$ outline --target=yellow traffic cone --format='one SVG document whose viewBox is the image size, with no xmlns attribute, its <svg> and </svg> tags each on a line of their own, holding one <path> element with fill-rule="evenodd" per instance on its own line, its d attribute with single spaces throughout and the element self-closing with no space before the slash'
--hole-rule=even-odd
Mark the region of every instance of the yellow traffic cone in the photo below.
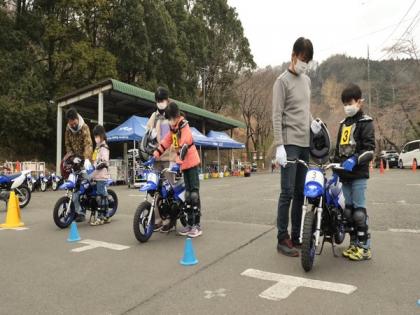
<svg viewBox="0 0 420 315">
<path fill-rule="evenodd" d="M 6 221 L 4 224 L 0 224 L 0 228 L 15 228 L 24 226 L 24 222 L 21 222 L 20 212 L 20 208 L 18 198 L 15 193 L 16 192 L 12 191 L 9 198 L 7 209 Z"/>
</svg>

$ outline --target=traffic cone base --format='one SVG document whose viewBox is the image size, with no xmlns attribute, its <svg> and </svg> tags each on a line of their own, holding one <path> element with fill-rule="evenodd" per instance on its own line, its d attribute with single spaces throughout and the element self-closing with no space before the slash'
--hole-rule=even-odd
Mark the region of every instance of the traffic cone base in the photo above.
<svg viewBox="0 0 420 315">
<path fill-rule="evenodd" d="M 18 198 L 13 190 L 12 192 L 10 192 L 9 200 L 7 204 L 7 210 L 6 221 L 4 224 L 0 224 L 0 228 L 12 229 L 14 228 L 23 227 L 25 223 L 21 222 L 20 209 Z"/>
<path fill-rule="evenodd" d="M 185 242 L 184 251 L 184 255 L 182 259 L 180 260 L 180 264 L 181 264 L 185 266 L 189 266 L 197 264 L 198 262 L 197 258 L 196 258 L 191 238 L 187 238 Z"/>
<path fill-rule="evenodd" d="M 76 242 L 81 240 L 81 238 L 78 231 L 77 225 L 75 221 L 73 221 L 70 226 L 70 232 L 67 241 L 70 242 Z"/>
</svg>

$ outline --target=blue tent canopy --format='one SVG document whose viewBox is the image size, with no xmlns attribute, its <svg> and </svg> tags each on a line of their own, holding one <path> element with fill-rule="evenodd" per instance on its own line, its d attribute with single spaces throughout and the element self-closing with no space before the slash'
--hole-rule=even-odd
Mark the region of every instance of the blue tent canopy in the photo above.
<svg viewBox="0 0 420 315">
<path fill-rule="evenodd" d="M 127 120 L 119 126 L 108 132 L 107 133 L 108 142 L 114 142 L 135 141 L 140 141 L 145 134 L 148 118 L 141 117 L 137 116 L 132 116 Z"/>
<path fill-rule="evenodd" d="M 207 137 L 211 139 L 212 141 L 217 143 L 218 147 L 222 149 L 241 149 L 246 148 L 244 144 L 230 138 L 226 133 L 222 132 L 210 131 L 207 135 Z"/>
<path fill-rule="evenodd" d="M 217 147 L 217 142 L 207 137 L 200 132 L 195 128 L 194 127 L 190 127 L 190 128 L 194 142 L 195 145 L 201 147 Z"/>
</svg>

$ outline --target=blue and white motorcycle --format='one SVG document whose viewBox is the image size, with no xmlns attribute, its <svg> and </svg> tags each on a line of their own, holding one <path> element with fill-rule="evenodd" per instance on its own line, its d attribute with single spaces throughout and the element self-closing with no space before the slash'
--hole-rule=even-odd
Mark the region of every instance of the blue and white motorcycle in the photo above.
<svg viewBox="0 0 420 315">
<path fill-rule="evenodd" d="M 340 244 L 344 241 L 346 232 L 350 232 L 350 228 L 344 216 L 345 202 L 344 196 L 342 190 L 342 185 L 337 175 L 333 174 L 331 178 L 327 178 L 326 171 L 330 169 L 342 169 L 339 163 L 332 163 L 325 165 L 318 165 L 311 167 L 305 162 L 300 159 L 295 161 L 288 161 L 288 163 L 299 163 L 308 168 L 304 188 L 304 203 L 302 209 L 302 216 L 300 238 L 302 244 L 301 255 L 301 263 L 304 270 L 308 272 L 312 269 L 316 255 L 321 255 L 325 242 L 331 242 L 334 256 L 337 256 L 335 252 L 335 244 Z M 319 252 L 316 249 L 321 245 Z M 323 237 L 321 242 L 321 236 Z"/>
<path fill-rule="evenodd" d="M 26 184 L 30 191 L 33 192 L 35 190 L 37 179 L 33 176 L 32 176 L 31 172 L 28 172 L 26 176 Z"/>
<path fill-rule="evenodd" d="M 63 183 L 63 178 L 55 173 L 52 173 L 50 177 L 51 177 L 51 184 L 53 191 L 54 191 L 58 190 L 59 186 Z"/>
<path fill-rule="evenodd" d="M 29 204 L 31 197 L 31 193 L 30 189 L 26 186 L 26 179 L 29 172 L 31 171 L 27 170 L 17 173 L 8 175 L 4 174 L 0 174 L 0 199 L 6 203 L 7 203 L 10 195 L 10 191 L 15 191 L 16 195 L 19 200 L 19 204 L 20 208 L 24 208 Z"/>
<path fill-rule="evenodd" d="M 50 182 L 50 176 L 43 174 L 45 173 L 40 173 L 38 180 L 39 180 L 39 187 L 42 192 L 45 192 L 47 189 Z"/>
<path fill-rule="evenodd" d="M 175 174 L 179 172 L 178 168 L 166 169 L 159 171 L 154 170 L 149 166 L 147 173 L 147 183 L 139 189 L 142 192 L 146 192 L 145 200 L 138 206 L 133 219 L 133 228 L 134 234 L 137 240 L 142 243 L 147 242 L 154 232 L 155 214 L 155 209 L 159 212 L 160 216 L 163 220 L 168 219 L 174 222 L 179 219 L 183 226 L 187 226 L 185 195 L 185 185 L 183 179 L 178 179 L 174 184 L 164 177 L 166 173 L 171 173 Z"/>
<path fill-rule="evenodd" d="M 59 186 L 59 190 L 66 190 L 66 195 L 58 199 L 54 207 L 53 214 L 53 218 L 56 225 L 61 229 L 68 227 L 76 217 L 75 207 L 72 198 L 75 193 L 80 193 L 79 200 L 82 211 L 85 213 L 90 210 L 92 219 L 98 208 L 96 186 L 96 184 L 88 178 L 87 171 L 82 169 L 83 163 L 83 159 L 78 158 L 75 164 L 73 156 L 66 161 L 65 166 L 70 174 L 67 180 L 63 184 Z M 111 217 L 116 213 L 118 206 L 118 199 L 116 194 L 112 189 L 107 189 L 108 195 L 108 208 L 106 216 Z M 113 181 L 110 178 L 107 182 L 107 186 L 111 185 Z"/>
</svg>

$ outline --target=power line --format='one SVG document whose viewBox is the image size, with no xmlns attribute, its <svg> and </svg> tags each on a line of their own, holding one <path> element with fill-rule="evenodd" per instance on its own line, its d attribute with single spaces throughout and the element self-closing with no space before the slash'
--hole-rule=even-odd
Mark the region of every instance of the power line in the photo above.
<svg viewBox="0 0 420 315">
<path fill-rule="evenodd" d="M 410 6 L 407 11 L 401 19 L 400 21 L 391 33 L 379 46 L 382 46 L 389 40 L 399 27 L 403 21 L 405 17 L 409 14 L 412 8 L 416 2 L 418 0 L 414 0 Z"/>
</svg>

